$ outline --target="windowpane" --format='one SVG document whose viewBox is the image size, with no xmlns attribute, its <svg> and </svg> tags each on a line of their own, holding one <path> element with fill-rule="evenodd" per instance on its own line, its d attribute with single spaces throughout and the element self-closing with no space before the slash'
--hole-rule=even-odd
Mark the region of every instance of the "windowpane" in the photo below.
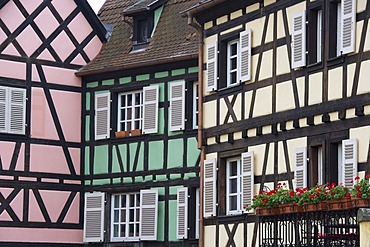
<svg viewBox="0 0 370 247">
<path fill-rule="evenodd" d="M 120 196 L 114 196 L 114 207 L 117 208 L 119 207 L 119 200 Z"/>
<path fill-rule="evenodd" d="M 230 179 L 229 181 L 230 189 L 229 193 L 237 193 L 238 191 L 238 183 L 237 178 L 233 178 L 235 179 Z"/>
<path fill-rule="evenodd" d="M 227 168 L 227 180 L 226 189 L 227 195 L 226 200 L 227 198 L 227 213 L 230 214 L 237 213 L 241 212 L 242 208 L 242 197 L 242 182 L 241 184 L 242 178 L 242 174 L 241 163 L 240 159 L 231 159 L 226 162 Z"/>
<path fill-rule="evenodd" d="M 121 222 L 125 222 L 126 220 L 126 210 L 124 209 L 122 210 L 121 211 Z"/>
<path fill-rule="evenodd" d="M 129 200 L 130 198 L 129 205 L 131 207 L 133 207 L 135 204 L 134 205 L 135 201 L 135 195 L 134 194 L 130 194 L 129 197 L 130 197 Z"/>
<path fill-rule="evenodd" d="M 121 232 L 120 236 L 122 237 L 126 235 L 126 225 L 122 224 L 121 225 Z"/>
<path fill-rule="evenodd" d="M 231 196 L 229 199 L 230 211 L 234 211 L 238 209 L 237 206 L 237 196 Z"/>
<path fill-rule="evenodd" d="M 125 107 L 126 105 L 126 95 L 121 95 L 121 107 Z"/>
<path fill-rule="evenodd" d="M 126 195 L 122 195 L 121 198 L 121 207 L 126 207 Z"/>
<path fill-rule="evenodd" d="M 124 130 L 129 131 L 133 129 L 140 129 L 142 124 L 142 110 L 143 106 L 142 97 L 142 93 L 140 90 L 139 92 L 135 92 L 120 94 L 121 103 L 118 110 L 119 112 L 119 117 L 117 126 L 119 127 L 118 131 L 120 131 Z M 126 103 L 122 104 L 124 100 Z"/>
<path fill-rule="evenodd" d="M 117 222 L 119 222 L 119 210 L 114 210 L 114 220 L 115 224 Z"/>
<path fill-rule="evenodd" d="M 137 25 L 137 42 L 140 43 L 146 42 L 148 37 L 147 30 L 148 32 L 147 24 L 147 20 L 145 19 L 141 19 L 143 20 L 138 20 Z"/>
<path fill-rule="evenodd" d="M 116 237 L 120 237 L 118 236 L 119 230 L 119 225 L 114 225 L 113 230 L 113 236 Z"/>
<path fill-rule="evenodd" d="M 130 222 L 134 222 L 135 217 L 134 216 L 135 210 L 134 209 L 130 209 L 129 212 L 129 220 Z"/>
<path fill-rule="evenodd" d="M 129 224 L 129 237 L 131 237 L 135 236 L 134 233 L 135 233 L 134 226 L 136 225 L 132 224 Z"/>
<path fill-rule="evenodd" d="M 237 54 L 237 44 L 235 43 L 231 45 L 230 48 L 230 53 L 232 56 Z"/>
<path fill-rule="evenodd" d="M 230 170 L 230 176 L 234 176 L 237 175 L 237 170 L 238 172 L 237 167 L 237 161 L 233 161 L 229 163 L 231 164 L 229 166 Z"/>
</svg>

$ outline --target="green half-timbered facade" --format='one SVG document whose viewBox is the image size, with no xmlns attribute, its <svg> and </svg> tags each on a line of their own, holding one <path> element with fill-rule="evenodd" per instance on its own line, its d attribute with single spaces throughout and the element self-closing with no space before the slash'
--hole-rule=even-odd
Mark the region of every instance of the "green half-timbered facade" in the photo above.
<svg viewBox="0 0 370 247">
<path fill-rule="evenodd" d="M 359 0 L 324 1 L 318 0 L 300 0 L 290 1 L 280 0 L 246 1 L 204 0 L 185 11 L 190 24 L 199 23 L 199 28 L 204 36 L 202 53 L 204 62 L 199 68 L 203 72 L 202 89 L 199 94 L 202 101 L 202 151 L 204 155 L 203 169 L 204 173 L 201 179 L 203 201 L 203 231 L 200 237 L 200 246 L 287 246 L 281 229 L 280 234 L 276 227 L 284 226 L 271 224 L 271 228 L 261 229 L 258 216 L 253 212 L 247 212 L 244 208 L 251 205 L 253 196 L 261 190 L 267 191 L 277 187 L 278 183 L 285 184 L 290 188 L 312 187 L 318 183 L 322 184 L 330 182 L 342 183 L 352 187 L 351 180 L 358 175 L 362 178 L 369 170 L 369 123 L 370 89 L 367 77 L 369 66 L 369 24 L 370 2 Z M 289 246 L 296 246 L 299 236 L 293 234 Z M 261 232 L 270 231 L 273 236 L 269 239 L 260 237 Z M 328 241 L 323 234 L 319 240 L 316 233 L 316 241 Z M 339 238 L 339 246 L 345 246 L 344 241 Z M 298 231 L 292 222 L 292 229 Z M 359 243 L 356 237 L 352 243 Z"/>
<path fill-rule="evenodd" d="M 89 64 L 77 74 L 83 78 L 84 85 L 83 108 L 83 132 L 84 146 L 82 159 L 85 165 L 85 181 L 86 190 L 85 199 L 84 242 L 91 246 L 171 246 L 197 246 L 199 229 L 199 174 L 200 152 L 197 145 L 198 101 L 198 60 L 197 49 L 198 39 L 194 31 L 179 14 L 197 1 L 135 1 L 107 0 L 98 14 L 103 22 L 112 26 L 112 36 L 93 62 Z"/>
</svg>

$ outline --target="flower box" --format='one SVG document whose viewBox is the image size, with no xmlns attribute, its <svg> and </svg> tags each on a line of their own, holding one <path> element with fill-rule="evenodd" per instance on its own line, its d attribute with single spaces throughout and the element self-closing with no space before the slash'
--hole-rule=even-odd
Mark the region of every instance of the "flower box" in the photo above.
<svg viewBox="0 0 370 247">
<path fill-rule="evenodd" d="M 131 130 L 131 136 L 137 136 L 141 135 L 141 129 L 135 129 Z"/>
<path fill-rule="evenodd" d="M 281 214 L 298 213 L 303 211 L 303 207 L 301 206 L 299 206 L 293 203 L 291 203 L 287 204 L 279 205 L 280 212 Z"/>
<path fill-rule="evenodd" d="M 327 201 L 327 206 L 328 210 L 345 210 L 351 208 L 352 208 L 352 203 L 351 198 L 340 198 L 342 199 L 331 200 Z"/>
<path fill-rule="evenodd" d="M 316 204 L 314 203 L 304 203 L 303 206 L 303 210 L 309 212 L 318 211 L 322 211 L 327 210 L 327 203 L 325 202 L 321 202 Z"/>
<path fill-rule="evenodd" d="M 118 138 L 128 137 L 129 135 L 129 131 L 118 131 L 116 132 L 115 133 L 115 137 Z"/>
<path fill-rule="evenodd" d="M 359 198 L 352 198 L 351 203 L 352 201 L 352 205 L 354 208 L 369 207 L 370 207 L 370 201 L 369 199 Z"/>
<path fill-rule="evenodd" d="M 272 215 L 276 215 L 280 214 L 280 210 L 279 207 L 274 207 L 270 208 L 264 207 L 257 207 L 256 210 L 256 214 L 262 216 Z"/>
</svg>

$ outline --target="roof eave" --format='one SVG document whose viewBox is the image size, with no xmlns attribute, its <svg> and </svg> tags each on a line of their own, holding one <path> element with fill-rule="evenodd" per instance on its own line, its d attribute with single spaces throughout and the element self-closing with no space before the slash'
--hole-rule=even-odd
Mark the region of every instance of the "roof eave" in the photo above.
<svg viewBox="0 0 370 247">
<path fill-rule="evenodd" d="M 228 0 L 207 0 L 209 1 L 200 2 L 185 10 L 181 12 L 180 13 L 182 17 L 191 17 L 195 15 L 216 5 L 224 2 Z"/>
</svg>

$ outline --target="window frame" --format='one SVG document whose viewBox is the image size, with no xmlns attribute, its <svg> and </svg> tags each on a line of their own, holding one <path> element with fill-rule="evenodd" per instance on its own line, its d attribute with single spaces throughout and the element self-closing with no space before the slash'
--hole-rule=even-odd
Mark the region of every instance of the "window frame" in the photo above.
<svg viewBox="0 0 370 247">
<path fill-rule="evenodd" d="M 135 90 L 137 91 L 122 92 L 117 94 L 117 131 L 130 131 L 136 129 L 142 129 L 143 123 L 144 100 L 143 97 L 143 90 Z M 127 109 L 129 108 L 127 104 L 127 98 L 128 94 L 132 96 L 132 102 L 130 107 L 133 113 L 131 120 L 127 120 Z M 140 111 L 140 117 L 138 118 L 135 117 L 135 108 L 137 107 L 135 103 L 135 97 L 138 92 L 140 95 L 140 105 L 139 103 Z M 125 107 L 121 107 L 121 98 L 122 96 L 126 96 L 126 103 Z M 125 109 L 125 120 L 122 120 L 121 111 L 123 109 Z M 139 128 L 135 128 L 135 122 L 139 120 Z M 128 122 L 131 122 L 131 128 L 129 129 L 127 128 Z M 125 129 L 121 129 L 121 124 L 124 123 L 125 125 Z"/>
<path fill-rule="evenodd" d="M 306 36 L 307 40 L 308 56 L 307 60 L 309 65 L 313 65 L 322 63 L 324 56 L 323 52 L 324 50 L 324 37 L 323 33 L 324 27 L 324 9 L 321 3 L 316 3 L 311 5 L 309 10 L 307 12 L 307 19 L 309 20 L 309 24 L 306 31 L 311 34 Z"/>
<path fill-rule="evenodd" d="M 239 157 L 233 157 L 235 158 L 230 158 L 226 160 L 226 214 L 229 215 L 239 214 L 242 213 L 242 197 L 243 193 L 242 184 L 242 178 L 243 176 L 241 164 L 241 158 Z M 231 164 L 232 162 L 236 162 L 236 167 L 237 172 L 235 176 L 230 174 Z M 237 202 L 236 206 L 238 207 L 235 210 L 230 208 L 231 206 L 231 197 L 234 197 L 232 196 L 236 196 Z M 230 192 L 231 187 L 230 182 L 231 179 L 236 179 L 236 192 Z"/>
<path fill-rule="evenodd" d="M 226 72 L 227 76 L 226 78 L 227 84 L 226 82 L 227 87 L 231 87 L 239 84 L 240 78 L 239 78 L 240 58 L 240 50 L 241 50 L 239 38 L 235 39 L 227 42 L 226 57 L 227 57 L 226 61 L 227 67 Z M 233 59 L 236 59 L 236 68 L 234 69 L 231 68 Z M 236 54 L 232 55 L 232 46 L 236 44 Z M 236 74 L 235 82 L 231 82 L 232 77 L 231 74 L 234 73 Z"/>
<path fill-rule="evenodd" d="M 111 207 L 111 220 L 110 224 L 111 236 L 111 242 L 126 241 L 140 241 L 140 213 L 141 209 L 140 198 L 140 193 L 123 193 L 121 194 L 112 194 L 111 199 L 112 200 Z M 125 225 L 125 237 L 120 236 L 116 237 L 113 235 L 115 234 L 114 227 L 116 225 L 118 225 L 118 235 L 122 234 L 120 230 L 122 225 Z M 133 231 L 135 236 L 129 236 L 129 228 L 130 224 L 134 224 L 134 227 L 137 227 L 137 231 Z M 117 223 L 114 219 L 114 213 L 117 209 L 119 212 L 118 216 L 119 220 Z M 134 210 L 134 221 L 130 223 L 130 210 Z M 130 206 L 130 196 L 134 194 L 134 199 L 135 203 L 134 206 Z M 121 213 L 124 208 L 126 212 L 125 221 L 122 221 Z M 127 205 L 123 208 L 121 204 L 122 200 L 122 196 L 126 197 L 125 201 Z M 115 200 L 116 196 L 119 196 L 119 206 L 115 208 Z M 137 236 L 136 235 L 137 232 Z"/>
<path fill-rule="evenodd" d="M 133 41 L 133 45 L 132 49 L 133 51 L 137 51 L 143 49 L 145 49 L 148 45 L 152 38 L 152 33 L 154 26 L 154 10 L 152 10 L 146 13 L 141 13 L 133 16 L 133 35 L 132 39 Z M 139 40 L 140 32 L 139 27 L 139 23 L 144 20 L 146 21 L 146 36 L 145 40 Z"/>
<path fill-rule="evenodd" d="M 199 111 L 198 107 L 199 101 L 198 86 L 199 82 L 198 81 L 194 81 L 192 84 L 193 91 L 192 98 L 193 107 L 192 112 L 192 120 L 193 118 L 192 127 L 194 129 L 198 129 L 198 117 Z"/>
</svg>

